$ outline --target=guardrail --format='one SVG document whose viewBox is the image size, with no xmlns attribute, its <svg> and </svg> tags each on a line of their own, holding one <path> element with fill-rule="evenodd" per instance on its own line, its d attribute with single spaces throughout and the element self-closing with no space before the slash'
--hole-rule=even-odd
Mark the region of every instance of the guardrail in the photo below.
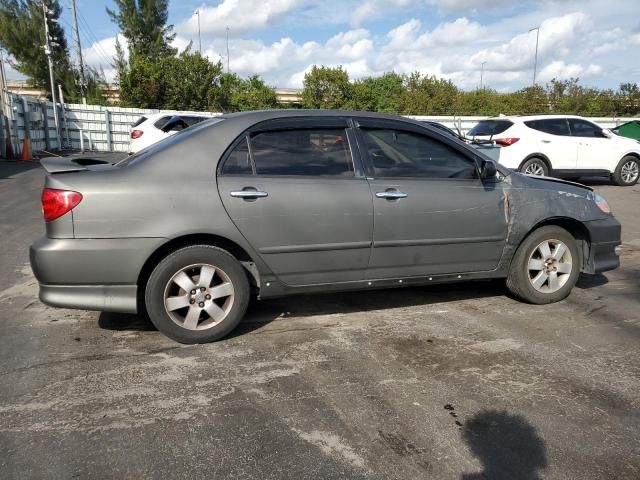
<svg viewBox="0 0 640 480">
<path fill-rule="evenodd" d="M 65 149 L 99 151 L 127 151 L 131 126 L 141 115 L 153 113 L 182 114 L 194 114 L 216 116 L 222 113 L 128 108 L 108 106 L 73 104 L 57 105 L 60 121 L 60 135 L 56 133 L 52 102 L 9 93 L 10 115 L 8 119 L 11 145 L 16 154 L 21 151 L 23 139 L 29 138 L 33 152 Z M 458 129 L 464 133 L 474 126 L 477 122 L 488 117 L 484 116 L 430 116 L 407 116 L 417 120 L 430 120 L 439 122 L 453 129 Z M 606 128 L 612 128 L 631 119 L 619 117 L 591 117 L 592 120 Z M 0 156 L 4 156 L 5 138 L 7 133 L 0 114 Z"/>
</svg>

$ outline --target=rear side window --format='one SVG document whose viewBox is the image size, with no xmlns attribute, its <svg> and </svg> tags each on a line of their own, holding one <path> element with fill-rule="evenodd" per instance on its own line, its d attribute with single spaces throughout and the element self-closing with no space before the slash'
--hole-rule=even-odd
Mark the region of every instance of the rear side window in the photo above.
<svg viewBox="0 0 640 480">
<path fill-rule="evenodd" d="M 566 119 L 562 118 L 555 118 L 553 119 L 547 119 L 530 121 L 524 122 L 528 127 L 548 134 L 560 136 L 571 136 L 568 124 Z"/>
<path fill-rule="evenodd" d="M 308 176 L 355 176 L 351 154 L 345 129 L 294 129 L 259 133 L 251 137 L 251 151 L 254 161 L 256 174 L 260 175 L 287 176 L 291 175 Z"/>
<path fill-rule="evenodd" d="M 159 129 L 162 129 L 172 117 L 170 116 L 164 116 L 157 120 L 154 124 L 155 127 Z"/>
<path fill-rule="evenodd" d="M 232 149 L 224 163 L 221 173 L 228 175 L 250 175 L 253 173 L 249 151 L 246 137 L 238 142 L 236 146 Z"/>
<path fill-rule="evenodd" d="M 134 128 L 138 126 L 142 123 L 146 121 L 147 119 L 147 117 L 143 116 L 142 115 L 139 119 L 134 122 L 131 126 L 131 128 Z"/>
<path fill-rule="evenodd" d="M 502 133 L 514 124 L 510 121 L 506 120 L 482 120 L 468 132 L 466 136 L 490 136 Z"/>
<path fill-rule="evenodd" d="M 595 125 L 589 122 L 579 119 L 569 119 L 569 123 L 571 127 L 571 131 L 573 136 L 580 137 L 601 137 L 601 129 Z"/>
<path fill-rule="evenodd" d="M 367 154 L 374 168 L 375 177 L 405 177 L 473 179 L 477 177 L 477 169 L 474 161 L 444 143 L 432 138 L 412 132 L 388 129 L 362 129 L 364 143 Z"/>
<path fill-rule="evenodd" d="M 187 125 L 189 127 L 196 124 L 201 122 L 207 119 L 209 117 L 203 117 L 187 116 L 183 116 L 182 118 Z"/>
</svg>

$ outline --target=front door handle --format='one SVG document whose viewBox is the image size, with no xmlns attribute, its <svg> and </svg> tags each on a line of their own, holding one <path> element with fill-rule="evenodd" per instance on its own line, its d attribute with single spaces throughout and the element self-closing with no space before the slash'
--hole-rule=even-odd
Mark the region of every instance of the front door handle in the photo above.
<svg viewBox="0 0 640 480">
<path fill-rule="evenodd" d="M 391 200 L 395 199 L 399 199 L 408 197 L 408 194 L 394 189 L 389 189 L 383 192 L 378 192 L 374 195 L 378 198 L 383 198 Z"/>
<path fill-rule="evenodd" d="M 543 139 L 542 141 L 541 139 L 541 143 L 543 143 L 547 144 L 553 142 L 550 140 Z"/>
<path fill-rule="evenodd" d="M 269 193 L 262 191 L 245 189 L 240 191 L 234 191 L 230 192 L 230 196 L 238 198 L 251 199 L 267 197 Z"/>
</svg>

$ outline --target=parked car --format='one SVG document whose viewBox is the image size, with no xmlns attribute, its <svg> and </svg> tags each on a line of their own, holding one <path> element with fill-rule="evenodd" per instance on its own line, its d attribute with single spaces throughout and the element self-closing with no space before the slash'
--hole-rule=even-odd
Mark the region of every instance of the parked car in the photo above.
<svg viewBox="0 0 640 480">
<path fill-rule="evenodd" d="M 553 115 L 542 116 L 500 117 L 481 121 L 466 134 L 472 138 L 491 139 L 502 146 L 500 154 L 500 162 L 507 167 L 530 175 L 553 176 L 563 178 L 577 178 L 587 176 L 608 176 L 618 185 L 625 186 L 634 185 L 640 176 L 640 142 L 618 136 L 588 120 L 577 116 Z"/>
<path fill-rule="evenodd" d="M 427 120 L 420 120 L 421 123 L 438 129 L 447 134 L 457 138 L 467 143 L 473 147 L 479 150 L 484 154 L 495 161 L 499 161 L 499 156 L 501 147 L 494 142 L 489 140 L 473 139 L 468 138 L 462 134 L 457 132 L 443 124 L 435 121 Z"/>
<path fill-rule="evenodd" d="M 131 155 L 161 140 L 195 124 L 211 118 L 210 116 L 187 115 L 176 115 L 164 113 L 142 115 L 131 127 L 129 147 L 128 150 Z"/>
<path fill-rule="evenodd" d="M 620 136 L 636 140 L 640 140 L 640 120 L 634 120 L 621 124 L 611 130 L 616 134 Z"/>
<path fill-rule="evenodd" d="M 241 321 L 252 294 L 261 299 L 300 293 L 370 289 L 505 277 L 508 289 L 524 301 L 539 304 L 559 301 L 568 296 L 581 272 L 594 274 L 618 267 L 617 247 L 620 243 L 620 227 L 603 198 L 587 187 L 560 180 L 524 176 L 498 165 L 462 141 L 415 121 L 389 115 L 340 111 L 276 110 L 227 114 L 205 122 L 114 164 L 83 159 L 49 158 L 40 161 L 47 171 L 42 200 L 47 235 L 31 246 L 30 258 L 44 304 L 61 307 L 147 314 L 159 330 L 179 342 L 201 343 L 223 338 Z"/>
</svg>

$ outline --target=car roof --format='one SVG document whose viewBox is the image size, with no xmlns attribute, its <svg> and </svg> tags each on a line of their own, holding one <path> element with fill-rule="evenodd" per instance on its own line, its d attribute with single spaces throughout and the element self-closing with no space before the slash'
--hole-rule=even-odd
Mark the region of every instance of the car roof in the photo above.
<svg viewBox="0 0 640 480">
<path fill-rule="evenodd" d="M 503 116 L 491 117 L 483 120 L 506 120 L 514 122 L 522 122 L 534 120 L 548 119 L 561 118 L 567 118 L 584 119 L 590 121 L 589 119 L 585 119 L 585 117 L 575 115 L 563 114 L 542 114 L 540 115 L 515 115 Z"/>
</svg>

